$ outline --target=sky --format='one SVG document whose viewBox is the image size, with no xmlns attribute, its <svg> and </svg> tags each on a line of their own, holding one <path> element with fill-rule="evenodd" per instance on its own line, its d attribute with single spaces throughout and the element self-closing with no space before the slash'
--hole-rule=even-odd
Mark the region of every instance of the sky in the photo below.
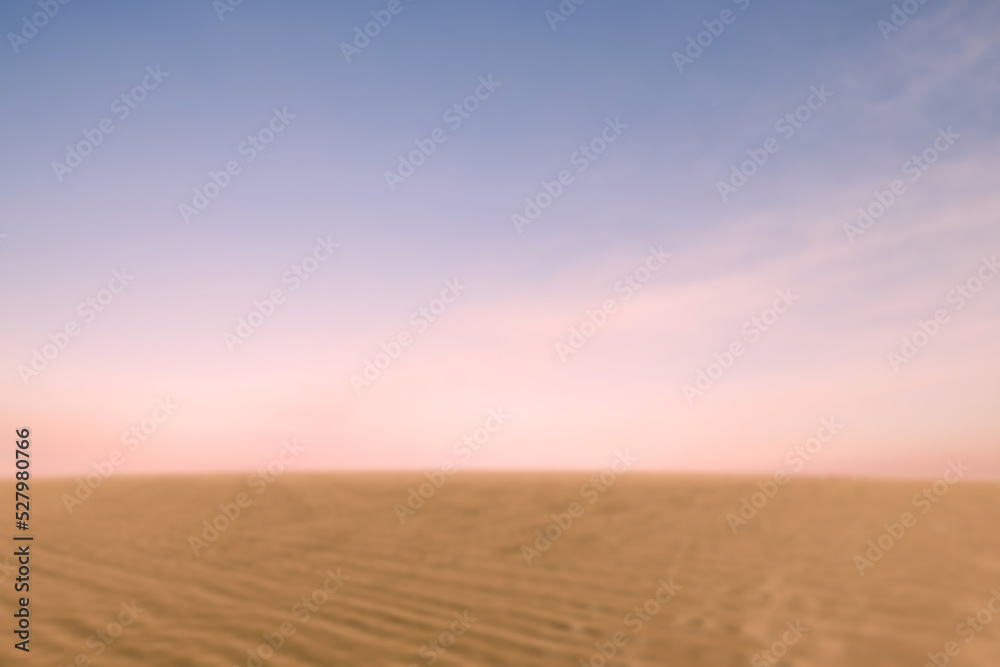
<svg viewBox="0 0 1000 667">
<path fill-rule="evenodd" d="M 643 471 L 939 477 L 959 458 L 975 478 L 1000 478 L 998 348 L 1000 167 L 1000 6 L 984 1 L 883 2 L 563 2 L 412 0 L 363 2 L 180 0 L 171 3 L 11 1 L 0 7 L 1 48 L 0 280 L 6 325 L 0 341 L 0 400 L 5 427 L 32 429 L 36 475 L 75 476 L 95 472 L 116 452 L 114 474 L 249 472 L 275 459 L 289 440 L 302 446 L 295 470 L 418 469 L 601 469 L 628 448 Z"/>
</svg>

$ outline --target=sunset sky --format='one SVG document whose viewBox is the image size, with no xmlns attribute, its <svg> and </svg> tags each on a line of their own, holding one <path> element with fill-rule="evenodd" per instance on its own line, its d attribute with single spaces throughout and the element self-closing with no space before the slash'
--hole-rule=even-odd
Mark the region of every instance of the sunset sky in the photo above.
<svg viewBox="0 0 1000 667">
<path fill-rule="evenodd" d="M 1000 7 L 990 2 L 929 2 L 892 32 L 878 26 L 893 13 L 892 2 L 586 2 L 564 21 L 552 21 L 559 2 L 246 0 L 222 16 L 210 0 L 69 2 L 28 38 L 19 38 L 39 3 L 13 0 L 0 8 L 3 159 L 0 163 L 0 273 L 5 324 L 0 343 L 0 399 L 7 428 L 32 428 L 37 475 L 82 475 L 117 449 L 126 453 L 116 475 L 251 470 L 277 457 L 286 439 L 306 445 L 295 470 L 434 468 L 453 460 L 459 469 L 605 468 L 624 447 L 638 456 L 637 470 L 768 474 L 793 468 L 785 457 L 832 417 L 843 427 L 798 473 L 940 476 L 957 457 L 979 478 L 1000 478 L 1000 279 L 993 280 L 1000 251 Z M 498 409 L 510 418 L 466 461 L 452 449 Z M 369 385 L 350 379 L 400 336 L 409 342 Z M 736 342 L 744 350 L 700 396 L 686 389 Z M 235 345 L 239 323 L 276 290 L 283 292 L 269 319 Z M 718 184 L 754 154 L 767 160 L 724 199 Z M 420 145 L 435 148 L 401 183 L 385 176 Z M 679 71 L 678 60 L 707 22 L 722 31 Z M 392 18 L 364 48 L 344 51 L 373 14 Z M 121 435 L 155 414 L 165 418 L 133 452 Z M 879 198 L 893 203 L 862 232 L 847 227 Z M 228 184 L 195 215 L 189 212 L 212 177 Z M 100 140 L 73 168 L 58 167 L 88 135 Z M 77 334 L 42 367 L 43 347 L 58 344 L 68 324 Z M 934 331 L 904 364 L 904 339 L 922 331 Z M 581 326 L 592 334 L 578 350 L 564 352 Z M 535 217 L 525 198 L 550 204 Z"/>
</svg>

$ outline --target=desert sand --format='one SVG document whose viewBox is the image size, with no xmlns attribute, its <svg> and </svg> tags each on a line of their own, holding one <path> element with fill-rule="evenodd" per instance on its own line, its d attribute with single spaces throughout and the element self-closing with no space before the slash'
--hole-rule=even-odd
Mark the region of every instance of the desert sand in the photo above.
<svg viewBox="0 0 1000 667">
<path fill-rule="evenodd" d="M 258 495 L 243 477 L 111 477 L 70 514 L 61 497 L 77 485 L 69 479 L 34 482 L 30 655 L 14 650 L 8 613 L 0 657 L 2 665 L 360 665 L 514 665 L 705 666 L 756 665 L 921 667 L 935 653 L 962 667 L 1000 665 L 1000 617 L 973 630 L 958 624 L 985 608 L 1000 581 L 1000 485 L 961 481 L 923 515 L 912 499 L 926 482 L 793 478 L 734 533 L 725 517 L 758 490 L 757 479 L 625 474 L 591 504 L 579 489 L 591 474 L 458 473 L 401 524 L 395 508 L 425 479 L 421 473 L 284 475 Z M 196 555 L 190 539 L 244 491 L 252 502 Z M 856 560 L 907 510 L 917 522 L 860 575 Z M 584 511 L 528 565 L 522 547 L 547 546 L 537 536 L 576 501 Z M 3 571 L 3 609 L 13 609 L 12 574 Z M 949 641 L 960 651 L 955 658 L 943 654 Z"/>
</svg>

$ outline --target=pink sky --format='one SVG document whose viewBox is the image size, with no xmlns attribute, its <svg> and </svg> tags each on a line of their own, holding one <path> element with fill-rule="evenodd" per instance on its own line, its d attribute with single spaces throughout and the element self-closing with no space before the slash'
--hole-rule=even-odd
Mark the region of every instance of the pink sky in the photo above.
<svg viewBox="0 0 1000 667">
<path fill-rule="evenodd" d="M 958 457 L 980 478 L 1000 478 L 999 285 L 988 265 L 1000 251 L 1000 128 L 997 124 L 1000 13 L 994 4 L 957 0 L 925 7 L 887 38 L 876 27 L 880 9 L 858 2 L 774 6 L 756 3 L 686 71 L 678 72 L 670 55 L 707 16 L 699 3 L 594 6 L 554 32 L 536 6 L 471 4 L 444 17 L 442 7 L 416 9 L 354 62 L 344 62 L 329 39 L 334 27 L 354 25 L 348 5 L 316 5 L 308 15 L 248 2 L 224 24 L 193 22 L 183 4 L 156 6 L 156 21 L 123 11 L 91 21 L 55 20 L 1 74 L 19 98 L 4 110 L 12 133 L 0 173 L 5 205 L 0 225 L 0 270 L 6 327 L 0 341 L 0 403 L 7 428 L 31 427 L 37 475 L 81 476 L 124 446 L 121 434 L 151 418 L 159 399 L 178 406 L 115 470 L 119 475 L 251 470 L 270 461 L 288 438 L 306 444 L 295 470 L 433 469 L 457 457 L 453 444 L 481 429 L 492 409 L 511 416 L 459 469 L 591 469 L 605 467 L 620 447 L 634 450 L 639 470 L 771 474 L 830 417 L 844 425 L 800 473 L 936 476 Z M 108 104 L 140 82 L 148 65 L 169 73 L 72 173 L 56 180 L 51 164 L 113 112 Z M 722 200 L 717 183 L 776 136 L 781 145 L 739 190 Z M 177 211 L 233 160 L 241 169 L 203 212 L 186 222 Z M 404 183 L 390 191 L 384 175 L 440 128 L 446 137 Z M 277 288 L 282 301 L 250 338 L 230 351 L 225 337 Z M 885 215 L 850 240 L 843 229 L 897 181 L 905 186 Z M 356 392 L 351 380 L 392 340 L 408 343 L 372 384 Z M 268 127 L 275 109 L 287 110 L 290 121 L 251 161 L 239 146 Z M 787 137 L 776 128 L 820 86 L 833 94 Z M 76 334 L 36 377 L 21 370 L 69 325 Z M 483 76 L 499 84 L 456 128 L 447 112 L 473 95 Z M 533 223 L 517 232 L 510 217 L 555 187 L 568 182 Z M 939 316 L 933 336 L 909 362 L 894 369 L 890 356 Z M 562 360 L 573 330 L 591 317 L 604 322 L 577 352 Z M 752 323 L 789 289 L 795 302 L 764 331 Z M 939 159 L 912 179 L 912 160 L 937 142 Z M 744 352 L 722 373 L 709 366 L 736 343 Z M 710 389 L 688 401 L 700 371 L 718 375 Z M 119 293 L 103 292 L 122 268 L 135 278 Z M 954 289 L 987 276 L 973 300 L 955 297 Z M 622 130 L 612 143 L 597 143 L 610 119 Z M 467 287 L 435 306 L 450 279 Z M 96 297 L 109 302 L 91 317 L 85 302 Z M 585 144 L 607 148 L 580 163 Z M 638 291 L 622 282 L 628 274 L 645 283 Z M 647 264 L 652 247 L 671 257 Z M 432 323 L 419 309 L 442 309 Z"/>
</svg>

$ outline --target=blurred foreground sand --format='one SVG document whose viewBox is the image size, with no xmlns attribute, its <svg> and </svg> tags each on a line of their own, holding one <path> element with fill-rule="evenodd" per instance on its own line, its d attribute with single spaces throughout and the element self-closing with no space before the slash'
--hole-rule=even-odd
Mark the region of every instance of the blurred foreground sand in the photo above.
<svg viewBox="0 0 1000 667">
<path fill-rule="evenodd" d="M 12 649 L 12 576 L 2 582 L 4 623 L 0 665 L 71 665 L 81 653 L 95 665 L 258 665 L 247 656 L 284 623 L 294 631 L 264 664 L 375 666 L 438 665 L 579 665 L 616 634 L 627 640 L 606 665 L 711 666 L 770 664 L 753 657 L 784 637 L 798 639 L 774 665 L 921 667 L 949 641 L 957 641 L 962 653 L 950 662 L 961 667 L 1000 665 L 1000 614 L 967 644 L 955 626 L 987 605 L 993 588 L 1000 590 L 1000 485 L 960 482 L 925 515 L 910 502 L 925 483 L 793 479 L 734 536 L 724 517 L 756 490 L 756 480 L 626 474 L 592 505 L 578 492 L 588 474 L 457 474 L 402 525 L 392 507 L 425 478 L 420 473 L 398 474 L 284 475 L 258 496 L 242 477 L 111 478 L 70 515 L 59 498 L 76 484 L 56 480 L 33 483 L 32 639 L 30 656 Z M 851 559 L 908 510 L 918 522 L 861 577 Z M 253 503 L 196 558 L 188 540 L 242 491 Z M 581 502 L 584 514 L 528 566 L 520 550 L 573 502 Z M 670 577 L 682 589 L 638 627 L 633 609 L 646 603 Z M 89 636 L 111 624 L 133 600 L 142 611 L 110 646 Z M 348 579 L 324 602 L 316 595 L 307 621 L 301 605 L 339 570 Z M 451 630 L 463 632 L 443 654 L 428 644 Z M 800 639 L 788 632 L 787 622 L 809 628 Z"/>
</svg>

